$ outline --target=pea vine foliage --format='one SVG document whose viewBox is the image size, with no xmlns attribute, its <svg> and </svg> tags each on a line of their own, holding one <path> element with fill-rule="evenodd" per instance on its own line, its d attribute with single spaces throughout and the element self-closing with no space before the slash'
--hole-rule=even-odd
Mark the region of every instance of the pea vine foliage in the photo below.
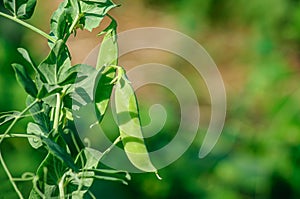
<svg viewBox="0 0 300 199">
<path fill-rule="evenodd" d="M 115 146 L 117 142 L 122 141 L 125 153 L 132 164 L 138 169 L 145 172 L 157 172 L 150 159 L 143 139 L 135 94 L 123 68 L 118 65 L 118 51 L 116 31 L 117 23 L 107 12 L 118 6 L 109 0 L 64 0 L 53 14 L 51 18 L 50 28 L 51 32 L 48 34 L 24 21 L 33 15 L 37 0 L 3 0 L 4 5 L 8 12 L 4 13 L 0 12 L 0 16 L 10 19 L 28 28 L 46 38 L 50 49 L 48 56 L 39 64 L 35 63 L 28 52 L 23 48 L 17 49 L 27 63 L 25 66 L 16 63 L 12 64 L 17 79 L 28 95 L 26 102 L 27 107 L 22 111 L 13 111 L 0 114 L 0 125 L 7 125 L 6 129 L 0 136 L 0 144 L 7 138 L 26 138 L 34 149 L 43 148 L 47 149 L 47 155 L 40 164 L 35 173 L 26 172 L 19 178 L 13 177 L 4 160 L 0 150 L 0 161 L 19 199 L 24 197 L 16 183 L 20 181 L 32 181 L 32 189 L 28 198 L 34 199 L 39 198 L 82 198 L 89 194 L 94 197 L 89 190 L 94 180 L 104 180 L 119 181 L 126 184 L 130 177 L 129 172 L 110 169 L 100 169 L 99 164 L 102 158 Z M 113 91 L 115 95 L 115 109 L 119 131 L 119 136 L 108 149 L 103 152 L 87 147 L 83 143 L 75 126 L 74 117 L 81 117 L 77 113 L 88 101 L 92 101 L 97 114 L 97 124 L 101 122 L 106 111 Z M 104 17 L 109 17 L 111 21 L 110 25 L 99 34 L 105 34 L 100 48 L 96 68 L 83 64 L 71 66 L 71 57 L 66 43 L 71 35 L 75 36 L 78 29 L 91 31 L 98 26 Z M 32 121 L 27 124 L 27 133 L 11 133 L 11 129 L 21 118 L 32 117 Z M 27 73 L 29 66 L 34 72 L 33 78 Z"/>
</svg>

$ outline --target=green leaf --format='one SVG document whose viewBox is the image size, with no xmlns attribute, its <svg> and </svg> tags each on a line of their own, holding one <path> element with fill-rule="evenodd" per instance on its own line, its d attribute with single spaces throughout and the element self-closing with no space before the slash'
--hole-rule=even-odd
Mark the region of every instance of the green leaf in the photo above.
<svg viewBox="0 0 300 199">
<path fill-rule="evenodd" d="M 64 0 L 59 6 L 58 8 L 53 14 L 51 18 L 51 23 L 50 27 L 51 33 L 52 34 L 57 38 L 55 39 L 64 39 L 68 34 L 69 36 L 69 30 L 72 24 L 76 17 L 79 13 L 78 3 L 77 0 Z"/>
<path fill-rule="evenodd" d="M 52 185 L 57 186 L 61 178 L 67 170 L 67 168 L 60 159 L 59 159 L 50 152 L 49 151 L 47 155 L 39 167 L 37 171 L 37 175 L 39 178 L 39 188 L 44 191 L 44 194 L 47 190 L 47 187 L 50 188 L 47 186 Z"/>
<path fill-rule="evenodd" d="M 108 11 L 116 6 L 112 1 L 108 0 L 101 0 L 87 1 L 89 0 L 82 1 L 72 0 L 66 0 L 60 4 L 58 8 L 54 13 L 51 18 L 51 27 L 50 25 L 51 33 L 58 39 L 64 39 L 68 37 L 72 32 L 76 32 L 77 28 L 85 29 L 89 31 L 99 26 L 100 22 L 101 22 Z"/>
<path fill-rule="evenodd" d="M 99 26 L 100 22 L 102 21 L 104 17 L 112 8 L 116 7 L 116 6 L 112 1 L 108 0 L 82 0 L 81 2 L 80 0 L 81 12 L 83 15 L 83 16 L 80 21 L 80 23 L 83 27 L 85 29 L 89 31 L 91 31 L 95 28 Z"/>
<path fill-rule="evenodd" d="M 42 84 L 41 88 L 39 89 L 37 97 L 38 99 L 42 99 L 55 94 L 61 92 L 63 89 L 64 88 L 59 86 L 53 85 L 54 86 L 47 84 Z"/>
<path fill-rule="evenodd" d="M 27 133 L 29 134 L 33 134 L 38 136 L 35 138 L 28 138 L 29 142 L 32 147 L 36 149 L 42 146 L 42 141 L 40 137 L 46 134 L 48 132 L 44 132 L 43 128 L 37 124 L 30 122 L 27 127 Z"/>
<path fill-rule="evenodd" d="M 22 56 L 31 66 L 35 71 L 38 76 L 38 77 L 42 82 L 46 82 L 44 75 L 42 74 L 36 65 L 35 65 L 26 49 L 22 48 L 19 48 L 17 49 L 18 51 Z"/>
<path fill-rule="evenodd" d="M 37 89 L 35 84 L 29 76 L 25 69 L 22 65 L 18 64 L 12 64 L 12 66 L 15 72 L 16 76 L 17 79 L 20 84 L 25 90 L 28 94 L 34 97 L 38 96 L 37 95 Z"/>
<path fill-rule="evenodd" d="M 36 124 L 37 123 L 43 130 L 43 132 L 49 132 L 50 130 L 50 122 L 49 113 L 50 109 L 49 106 L 42 102 L 37 102 L 37 103 L 33 105 L 31 109 L 29 111 L 33 118 Z M 32 103 L 35 99 L 34 97 L 28 96 L 26 100 L 26 104 L 27 106 Z"/>
<path fill-rule="evenodd" d="M 66 144 L 67 144 L 71 154 L 71 156 L 75 158 L 84 148 L 84 145 L 81 140 L 79 136 L 75 125 L 74 122 L 70 121 L 68 121 L 64 130 L 63 131 L 62 136 Z"/>
<path fill-rule="evenodd" d="M 63 40 L 58 40 L 50 52 L 48 56 L 38 67 L 38 69 L 42 72 L 45 77 L 45 78 L 50 85 L 56 85 L 59 81 L 59 74 L 61 70 L 67 70 L 71 68 L 71 64 L 68 52 L 68 50 Z"/>
<path fill-rule="evenodd" d="M 57 143 L 50 139 L 46 137 L 42 137 L 42 140 L 46 145 L 50 153 L 51 153 L 56 157 L 66 164 L 69 167 L 75 171 L 79 171 L 78 167 L 75 164 L 73 160 L 69 154 L 68 155 L 67 151 L 57 144 Z"/>
<path fill-rule="evenodd" d="M 102 156 L 102 153 L 100 151 L 90 148 L 86 147 L 84 150 L 85 158 L 86 158 L 86 162 L 84 166 L 84 169 L 91 169 L 96 168 Z"/>
<path fill-rule="evenodd" d="M 36 4 L 36 0 L 3 0 L 5 8 L 9 10 L 14 16 L 20 19 L 30 19 L 34 11 Z"/>
<path fill-rule="evenodd" d="M 23 48 L 19 48 L 17 49 L 18 51 L 23 57 L 32 67 L 34 69 L 36 69 L 37 68 L 33 62 L 27 50 Z"/>
<path fill-rule="evenodd" d="M 117 117 L 117 121 L 119 128 L 120 133 L 126 154 L 128 158 L 135 167 L 143 171 L 148 172 L 156 172 L 156 169 L 151 162 L 147 149 L 144 142 L 139 116 L 135 93 L 126 76 L 123 74 L 120 80 L 117 82 L 115 90 L 115 104 Z"/>
<path fill-rule="evenodd" d="M 82 64 L 80 65 L 79 66 L 79 70 L 78 70 L 76 82 L 75 82 L 73 91 L 70 95 L 72 102 L 72 109 L 75 110 L 79 110 L 80 108 L 81 107 L 86 105 L 87 104 L 92 102 L 94 98 L 94 86 L 98 75 L 98 71 L 93 67 L 88 65 Z M 81 78 L 85 77 L 83 80 Z"/>
<path fill-rule="evenodd" d="M 78 73 L 82 71 L 85 66 L 83 65 L 85 64 L 78 64 L 74 66 L 66 70 L 67 71 L 61 70 L 59 76 L 59 81 L 58 85 L 63 86 L 69 84 L 74 84 L 76 80 L 77 83 L 88 77 L 86 76 L 82 76 L 78 77 Z"/>
</svg>

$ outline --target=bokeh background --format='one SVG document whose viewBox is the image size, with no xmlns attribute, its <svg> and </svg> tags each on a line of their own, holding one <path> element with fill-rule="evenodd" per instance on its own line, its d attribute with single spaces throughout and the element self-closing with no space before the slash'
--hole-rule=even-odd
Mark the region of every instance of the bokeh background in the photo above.
<svg viewBox="0 0 300 199">
<path fill-rule="evenodd" d="M 254 0 L 250 1 L 240 0 L 161 0 L 114 0 L 121 5 L 110 13 L 118 20 L 119 32 L 133 28 L 151 26 L 170 28 L 185 33 L 199 42 L 207 51 L 215 61 L 224 80 L 228 101 L 227 117 L 224 129 L 219 141 L 213 151 L 203 159 L 198 159 L 198 153 L 209 122 L 210 114 L 210 102 L 208 93 L 201 77 L 197 76 L 188 63 L 173 56 L 162 52 L 145 51 L 131 53 L 119 61 L 127 70 L 141 63 L 155 62 L 167 64 L 185 75 L 197 92 L 201 113 L 199 133 L 195 140 L 185 154 L 172 164 L 159 172 L 163 179 L 159 180 L 152 174 L 133 174 L 128 186 L 104 181 L 95 183 L 92 189 L 97 198 L 119 198 L 172 199 L 176 198 L 197 199 L 248 199 L 252 198 L 273 199 L 300 199 L 300 92 L 299 88 L 300 70 L 300 0 Z M 26 47 L 38 64 L 48 53 L 47 43 L 43 38 L 8 20 L 0 17 L 0 111 L 19 110 L 24 109 L 26 95 L 17 83 L 11 66 L 13 62 L 23 62 L 17 51 L 17 47 Z M 150 106 L 157 103 L 164 106 L 168 116 L 165 126 L 152 138 L 146 140 L 149 150 L 155 150 L 172 140 L 178 127 L 180 116 L 174 95 L 165 89 L 149 85 L 137 91 L 143 125 L 151 122 L 148 114 Z M 5 159 L 14 176 L 21 176 L 24 171 L 34 171 L 45 154 L 43 150 L 33 151 L 25 139 L 9 139 L 2 144 L 1 149 Z M 83 62 L 86 56 L 101 40 L 95 36 L 100 29 L 91 33 L 79 31 L 77 37 L 69 42 L 74 64 Z M 33 18 L 29 22 L 48 32 L 51 13 L 55 10 L 60 1 L 39 1 Z M 1 166 L 0 169 L 0 198 L 17 198 Z M 28 120 L 24 119 L 14 128 L 13 132 L 24 132 Z M 111 123 L 111 115 L 107 114 L 103 126 L 109 130 L 117 127 Z M 19 183 L 20 189 L 26 193 L 30 191 L 30 183 Z M 0 1 L 0 11 L 4 7 Z M 103 27 L 108 23 L 104 20 Z M 5 126 L 0 128 L 2 133 Z"/>
</svg>

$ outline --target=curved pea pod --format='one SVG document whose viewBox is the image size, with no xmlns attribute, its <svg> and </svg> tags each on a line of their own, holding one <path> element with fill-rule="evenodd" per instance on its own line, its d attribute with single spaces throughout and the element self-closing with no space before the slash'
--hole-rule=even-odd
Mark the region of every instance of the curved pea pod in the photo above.
<svg viewBox="0 0 300 199">
<path fill-rule="evenodd" d="M 135 94 L 133 89 L 124 73 L 116 83 L 115 94 L 115 105 L 117 117 L 117 121 L 125 152 L 128 158 L 133 165 L 137 168 L 143 171 L 148 172 L 157 172 L 157 169 L 153 165 L 151 161 L 146 147 L 144 142 L 139 116 L 138 108 Z"/>
<path fill-rule="evenodd" d="M 99 51 L 96 68 L 100 74 L 100 78 L 97 84 L 100 89 L 95 90 L 95 100 L 98 123 L 100 123 L 107 109 L 108 105 L 112 92 L 113 86 L 114 86 L 113 82 L 116 75 L 116 67 L 114 67 L 118 62 L 118 46 L 116 32 L 117 24 L 113 18 L 109 26 L 98 35 L 105 34 L 101 45 Z"/>
</svg>

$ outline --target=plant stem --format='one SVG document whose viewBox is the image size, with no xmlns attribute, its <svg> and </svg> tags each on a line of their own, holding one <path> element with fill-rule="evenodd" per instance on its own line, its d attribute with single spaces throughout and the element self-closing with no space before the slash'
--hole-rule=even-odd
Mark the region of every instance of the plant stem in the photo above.
<svg viewBox="0 0 300 199">
<path fill-rule="evenodd" d="M 19 119 L 20 118 L 34 105 L 39 101 L 37 99 L 33 102 L 26 108 L 17 116 L 15 118 L 8 128 L 7 129 L 1 136 L 3 136 L 0 139 L 0 145 L 4 139 L 7 135 L 8 133 Z M 2 156 L 1 149 L 0 147 L 0 161 L 10 181 L 12 185 L 19 197 L 19 198 L 23 199 L 23 197 L 21 193 L 16 185 L 10 172 Z"/>
<path fill-rule="evenodd" d="M 121 136 L 118 136 L 109 148 L 106 149 L 102 154 L 101 158 L 111 151 L 111 150 L 117 143 L 121 141 Z"/>
<path fill-rule="evenodd" d="M 59 93 L 57 93 L 56 96 L 57 97 L 56 102 L 56 106 L 55 110 L 54 121 L 53 128 L 55 132 L 59 132 L 58 131 L 59 122 L 60 114 L 61 98 Z"/>
<path fill-rule="evenodd" d="M 13 178 L 9 170 L 8 171 L 8 167 L 6 165 L 4 160 L 2 156 L 1 149 L 0 152 L 0 161 L 10 181 L 12 185 L 20 199 L 23 199 L 23 197 L 21 193 L 13 180 Z"/>
<path fill-rule="evenodd" d="M 64 188 L 64 181 L 66 176 L 66 172 L 62 177 L 59 183 L 59 198 L 61 199 L 65 199 Z"/>
<path fill-rule="evenodd" d="M 2 12 L 0 12 L 0 16 L 2 16 L 16 22 L 17 23 L 18 23 L 31 30 L 37 33 L 54 43 L 56 42 L 56 39 L 55 39 L 48 34 L 37 28 L 17 18 L 6 14 Z"/>
<path fill-rule="evenodd" d="M 69 35 L 71 35 L 73 31 L 73 30 L 78 22 L 79 18 L 79 15 L 81 14 L 78 13 L 75 18 L 71 26 L 70 27 L 69 31 Z"/>
<path fill-rule="evenodd" d="M 4 137 L 5 138 L 36 138 L 37 136 L 33 134 L 10 134 L 2 135 L 1 133 L 0 138 Z"/>
<path fill-rule="evenodd" d="M 34 101 L 27 107 L 18 115 L 17 115 L 13 121 L 7 129 L 1 136 L 3 136 L 0 139 L 0 145 L 5 137 L 16 123 L 28 110 L 38 102 L 38 99 L 37 99 Z"/>
</svg>

